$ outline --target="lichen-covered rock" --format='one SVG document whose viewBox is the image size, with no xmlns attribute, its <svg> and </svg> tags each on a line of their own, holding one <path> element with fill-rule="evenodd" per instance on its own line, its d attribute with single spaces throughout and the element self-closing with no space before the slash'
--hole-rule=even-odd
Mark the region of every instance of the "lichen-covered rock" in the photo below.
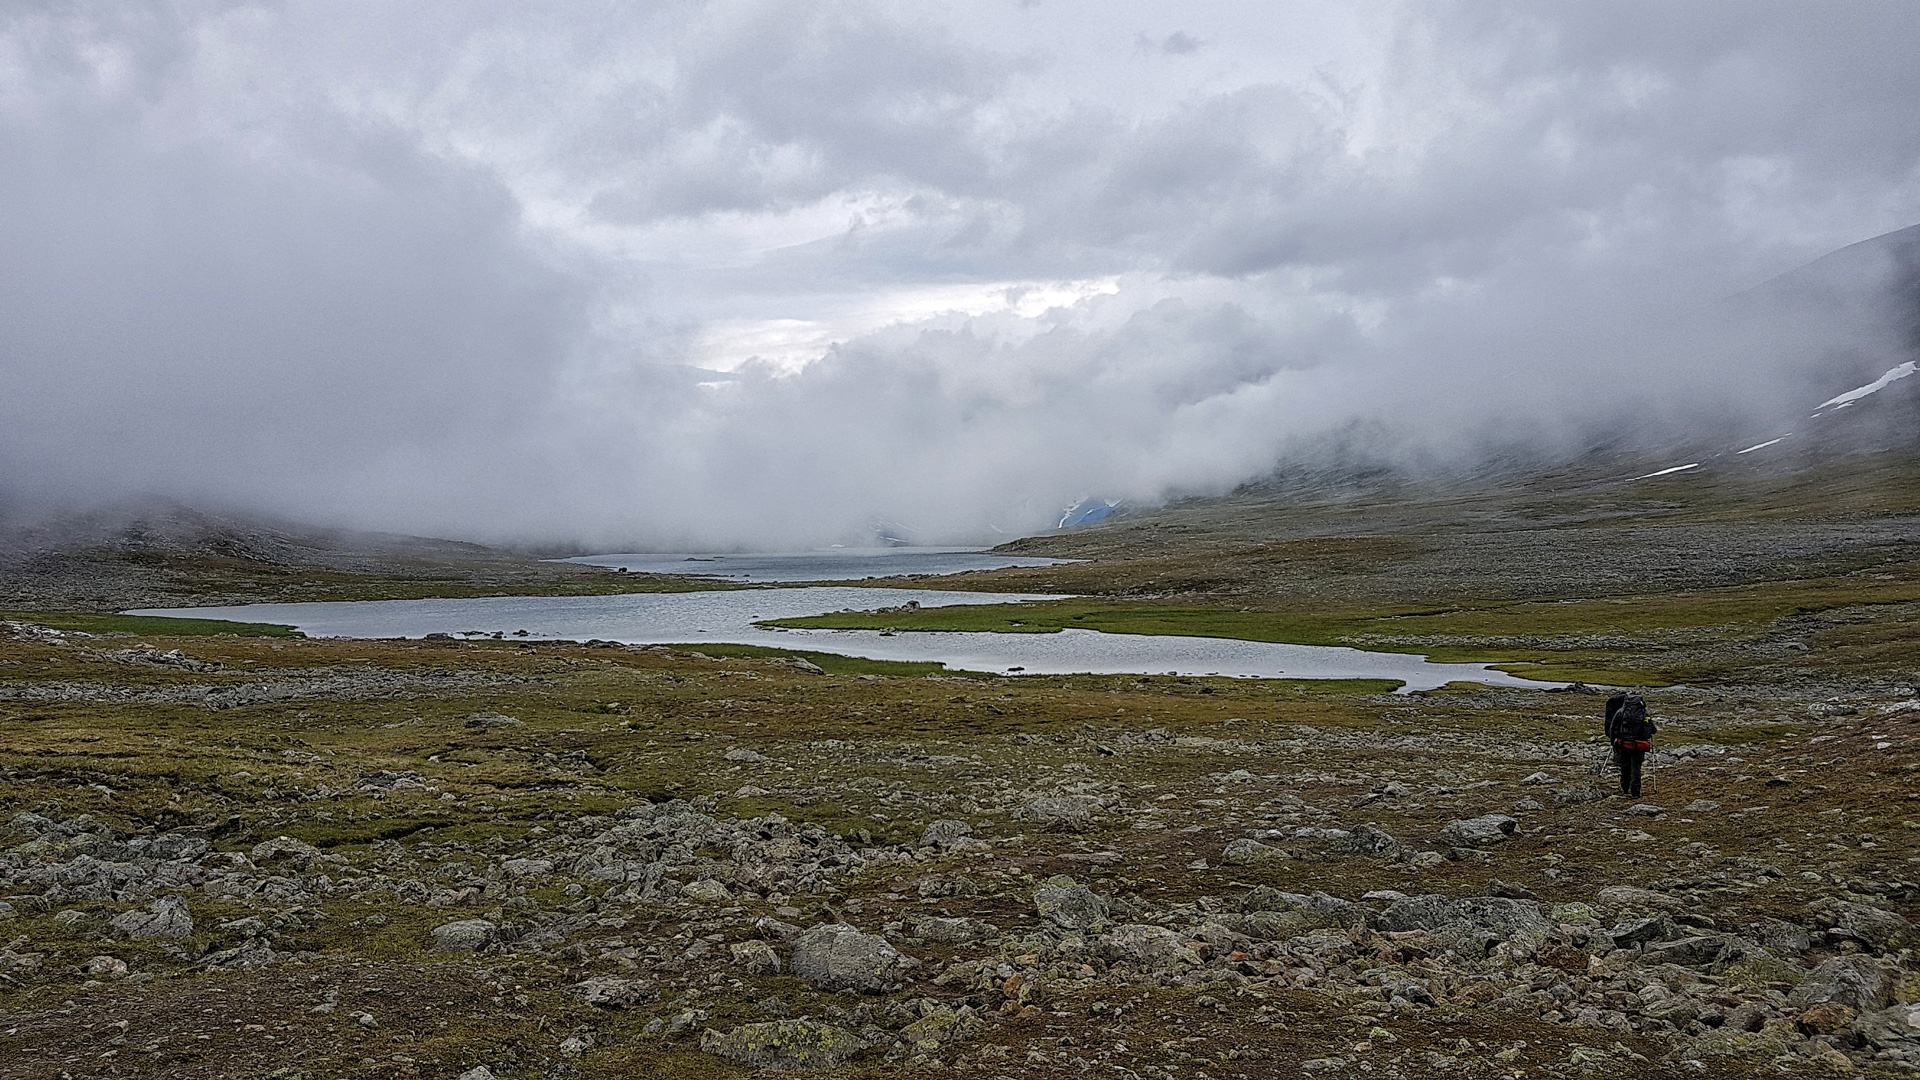
<svg viewBox="0 0 1920 1080">
<path fill-rule="evenodd" d="M 1896 988 L 1896 979 L 1884 964 L 1870 956 L 1856 954 L 1834 957 L 1818 965 L 1803 984 L 1794 989 L 1788 1000 L 1801 1007 L 1830 1002 L 1847 1006 L 1861 1013 L 1876 1012 L 1893 1004 Z"/>
<path fill-rule="evenodd" d="M 992 934 L 994 929 L 991 925 L 968 918 L 960 917 L 952 918 L 931 916 L 920 918 L 914 925 L 913 935 L 929 943 L 942 944 L 961 944 L 974 941 Z"/>
<path fill-rule="evenodd" d="M 770 944 L 762 940 L 753 940 L 729 945 L 729 951 L 734 963 L 752 974 L 777 973 L 781 970 L 781 960 Z"/>
<path fill-rule="evenodd" d="M 1551 925 L 1542 913 L 1538 902 L 1511 898 L 1486 896 L 1465 898 L 1456 902 L 1455 906 L 1465 920 L 1477 927 L 1495 934 L 1504 940 L 1519 938 L 1538 939 L 1551 929 Z"/>
<path fill-rule="evenodd" d="M 1200 960 L 1180 936 L 1167 928 L 1148 924 L 1129 924 L 1116 927 L 1098 940 L 1099 949 L 1109 960 L 1130 962 L 1147 971 L 1177 970 L 1197 964 Z"/>
<path fill-rule="evenodd" d="M 1309 895 L 1285 892 L 1268 886 L 1260 886 L 1239 897 L 1238 906 L 1244 915 L 1219 914 L 1212 917 L 1216 923 L 1255 940 L 1284 940 L 1312 930 L 1332 927 L 1349 927 L 1366 925 L 1370 912 L 1358 904 L 1320 892 Z"/>
<path fill-rule="evenodd" d="M 1239 866 L 1250 866 L 1272 861 L 1284 860 L 1291 857 L 1285 850 L 1269 846 L 1251 838 L 1242 838 L 1230 842 L 1222 853 L 1221 861 L 1224 865 Z"/>
<path fill-rule="evenodd" d="M 1860 1016 L 1854 1023 L 1854 1027 L 1861 1037 L 1873 1046 L 1886 1047 L 1920 1040 L 1920 1004 L 1902 1004 Z"/>
<path fill-rule="evenodd" d="M 585 980 L 568 988 L 587 1004 L 604 1008 L 627 1009 L 650 1003 L 659 997 L 653 982 L 641 979 L 631 979 L 612 976 L 602 976 Z"/>
<path fill-rule="evenodd" d="M 1914 937 L 1914 927 L 1907 919 L 1892 911 L 1832 898 L 1823 898 L 1808 906 L 1816 925 L 1846 932 L 1873 952 L 1889 952 L 1911 942 Z"/>
<path fill-rule="evenodd" d="M 1345 851 L 1377 858 L 1391 860 L 1400 858 L 1406 850 L 1399 840 L 1384 830 L 1369 824 L 1361 824 L 1353 829 L 1342 846 Z"/>
<path fill-rule="evenodd" d="M 983 1025 L 970 1007 L 963 1006 L 957 1010 L 945 1004 L 928 1001 L 921 1004 L 922 1016 L 902 1029 L 902 1034 L 908 1041 L 915 1044 L 951 1042 L 964 1037 Z"/>
<path fill-rule="evenodd" d="M 968 823 L 956 820 L 944 819 L 935 821 L 924 830 L 919 846 L 949 849 L 960 846 L 971 834 L 972 828 Z"/>
<path fill-rule="evenodd" d="M 322 852 L 312 845 L 289 837 L 280 836 L 255 845 L 250 854 L 253 862 L 259 867 L 297 873 L 309 871 L 319 864 L 323 856 Z"/>
<path fill-rule="evenodd" d="M 1425 895 L 1417 897 L 1409 897 L 1394 901 L 1376 920 L 1380 929 L 1391 932 L 1402 932 L 1420 930 L 1433 930 L 1462 921 L 1462 916 L 1452 900 L 1440 895 Z"/>
<path fill-rule="evenodd" d="M 1685 906 L 1685 901 L 1671 895 L 1633 886 L 1615 885 L 1602 888 L 1597 895 L 1597 900 L 1602 907 L 1624 911 L 1671 911 L 1678 910 Z"/>
<path fill-rule="evenodd" d="M 706 879 L 689 884 L 682 889 L 682 895 L 690 899 L 709 904 L 730 903 L 734 898 L 730 890 L 721 882 L 711 879 Z"/>
<path fill-rule="evenodd" d="M 1040 917 L 1057 928 L 1068 930 L 1095 930 L 1108 925 L 1110 921 L 1108 905 L 1088 888 L 1065 877 L 1050 878 L 1034 894 L 1035 905 Z"/>
<path fill-rule="evenodd" d="M 1444 840 L 1457 847 L 1475 848 L 1489 846 L 1505 842 L 1519 831 L 1519 822 L 1510 816 L 1499 814 L 1488 814 L 1473 818 L 1454 821 L 1442 829 L 1441 835 Z"/>
<path fill-rule="evenodd" d="M 802 1020 L 784 1020 L 771 1022 L 746 1024 L 724 1033 L 709 1029 L 702 1034 L 701 1051 L 758 1068 L 786 1070 L 807 1070 L 832 1068 L 873 1045 L 849 1030 L 829 1024 Z"/>
<path fill-rule="evenodd" d="M 498 928 L 494 923 L 483 919 L 470 919 L 443 924 L 430 931 L 434 951 L 441 952 L 468 953 L 477 952 L 485 948 L 495 940 Z"/>
<path fill-rule="evenodd" d="M 542 858 L 518 858 L 504 861 L 500 867 L 501 873 L 509 878 L 522 878 L 542 876 L 553 872 L 556 865 L 555 860 Z"/>
<path fill-rule="evenodd" d="M 794 942 L 791 966 L 792 973 L 823 987 L 873 993 L 883 992 L 900 983 L 912 969 L 918 966 L 918 961 L 901 953 L 880 936 L 861 932 L 846 924 L 821 924 L 803 933 Z"/>
<path fill-rule="evenodd" d="M 163 940 L 178 941 L 191 937 L 194 931 L 194 924 L 186 905 L 179 898 L 168 896 L 153 901 L 145 911 L 136 910 L 123 913 L 111 920 L 110 925 L 121 934 L 137 940 Z"/>
<path fill-rule="evenodd" d="M 1049 831 L 1082 832 L 1091 826 L 1093 813 L 1100 807 L 1098 800 L 1083 796 L 1060 796 L 1034 799 L 1017 809 L 1014 815 L 1016 819 L 1031 822 Z"/>
</svg>

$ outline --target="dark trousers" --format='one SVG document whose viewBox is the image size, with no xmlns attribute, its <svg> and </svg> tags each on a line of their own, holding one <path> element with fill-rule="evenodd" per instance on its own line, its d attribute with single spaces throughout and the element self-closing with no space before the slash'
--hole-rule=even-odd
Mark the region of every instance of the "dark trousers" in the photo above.
<svg viewBox="0 0 1920 1080">
<path fill-rule="evenodd" d="M 1615 753 L 1616 762 L 1620 771 L 1620 789 L 1622 794 L 1639 797 L 1641 793 L 1642 771 L 1646 751 L 1630 749 L 1616 748 Z"/>
</svg>

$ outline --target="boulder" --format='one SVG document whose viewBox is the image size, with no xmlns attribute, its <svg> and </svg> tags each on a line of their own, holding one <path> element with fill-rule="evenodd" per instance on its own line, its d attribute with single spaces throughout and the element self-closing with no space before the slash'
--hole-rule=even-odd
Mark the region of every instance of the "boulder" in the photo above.
<svg viewBox="0 0 1920 1080">
<path fill-rule="evenodd" d="M 784 1070 L 811 1070 L 832 1068 L 870 1047 L 870 1043 L 845 1028 L 808 1020 L 782 1020 L 741 1025 L 724 1034 L 710 1029 L 703 1033 L 700 1045 L 701 1051 L 757 1068 Z"/>
<path fill-rule="evenodd" d="M 1543 937 L 1551 928 L 1551 924 L 1542 913 L 1538 902 L 1505 897 L 1486 896 L 1466 898 L 1455 902 L 1455 907 L 1466 921 L 1505 940 L 1511 940 L 1517 937 L 1536 939 Z"/>
<path fill-rule="evenodd" d="M 168 896 L 153 901 L 145 911 L 136 910 L 123 913 L 111 920 L 110 925 L 121 934 L 137 940 L 163 940 L 178 941 L 191 937 L 194 931 L 194 924 L 186 905 L 179 898 Z"/>
<path fill-rule="evenodd" d="M 1097 930 L 1110 923 L 1108 905 L 1088 888 L 1073 882 L 1071 878 L 1057 877 L 1051 879 L 1034 893 L 1035 906 L 1042 919 L 1054 926 L 1066 930 Z"/>
<path fill-rule="evenodd" d="M 1175 970 L 1196 965 L 1200 960 L 1180 936 L 1167 928 L 1148 924 L 1127 924 L 1116 927 L 1098 940 L 1099 950 L 1107 960 L 1130 962 L 1147 971 Z"/>
<path fill-rule="evenodd" d="M 1818 965 L 1800 986 L 1794 989 L 1789 998 L 1793 1004 L 1804 1007 L 1829 1002 L 1847 1006 L 1860 1013 L 1877 1012 L 1893 1004 L 1897 985 L 1895 976 L 1878 959 L 1862 954 L 1836 956 Z"/>
<path fill-rule="evenodd" d="M 1895 912 L 1862 904 L 1843 901 L 1833 898 L 1823 898 L 1809 905 L 1809 911 L 1817 925 L 1846 932 L 1874 952 L 1894 951 L 1913 940 L 1913 924 Z"/>
<path fill-rule="evenodd" d="M 1505 842 L 1519 832 L 1519 822 L 1510 816 L 1499 814 L 1488 814 L 1473 818 L 1454 821 L 1442 829 L 1441 837 L 1456 847 L 1483 847 Z"/>
<path fill-rule="evenodd" d="M 481 951 L 494 941 L 497 934 L 496 924 L 483 919 L 470 919 L 452 922 L 436 927 L 430 931 L 433 942 L 433 950 L 437 952 L 470 953 Z"/>
<path fill-rule="evenodd" d="M 957 1010 L 945 1004 L 928 1001 L 922 1004 L 922 1017 L 903 1028 L 902 1035 L 913 1044 L 951 1042 L 970 1034 L 983 1024 L 970 1007 L 962 1006 Z"/>
<path fill-rule="evenodd" d="M 1686 902 L 1677 897 L 1635 886 L 1617 885 L 1603 888 L 1596 895 L 1601 906 L 1626 911 L 1674 911 L 1683 908 Z"/>
<path fill-rule="evenodd" d="M 1426 895 L 1396 900 L 1376 920 L 1379 929 L 1390 932 L 1402 932 L 1420 930 L 1432 930 L 1465 921 L 1453 901 L 1441 895 Z"/>
<path fill-rule="evenodd" d="M 312 845 L 286 836 L 281 836 L 256 844 L 251 850 L 250 855 L 253 862 L 261 868 L 298 873 L 309 871 L 319 864 L 323 856 L 321 851 Z"/>
<path fill-rule="evenodd" d="M 1398 859 L 1404 854 L 1404 848 L 1398 839 L 1385 831 L 1370 824 L 1361 824 L 1353 829 L 1344 845 L 1345 849 L 1353 853 L 1389 860 Z"/>
<path fill-rule="evenodd" d="M 1031 822 L 1048 831 L 1075 832 L 1085 831 L 1091 826 L 1093 814 L 1099 805 L 1098 800 L 1084 796 L 1065 796 L 1061 797 L 1045 797 L 1032 800 L 1016 810 L 1013 816 L 1019 820 Z"/>
<path fill-rule="evenodd" d="M 752 940 L 729 945 L 729 951 L 734 963 L 753 974 L 770 973 L 778 973 L 782 968 L 781 960 L 770 944 L 761 940 Z"/>
<path fill-rule="evenodd" d="M 924 831 L 919 846 L 936 848 L 944 850 L 956 847 L 972 833 L 972 827 L 964 821 L 944 819 L 931 823 Z"/>
<path fill-rule="evenodd" d="M 569 987 L 570 992 L 580 997 L 586 1004 L 605 1008 L 628 1009 L 650 1003 L 659 997 L 653 983 L 646 980 L 621 978 L 613 976 L 602 976 L 588 979 Z"/>
<path fill-rule="evenodd" d="M 734 898 L 730 890 L 722 883 L 713 879 L 704 879 L 690 884 L 682 888 L 682 895 L 688 898 L 702 903 L 717 904 L 731 903 Z"/>
<path fill-rule="evenodd" d="M 821 924 L 803 933 L 794 942 L 791 966 L 792 973 L 823 987 L 873 993 L 883 992 L 901 982 L 919 962 L 901 953 L 880 936 L 861 932 L 846 924 Z"/>
<path fill-rule="evenodd" d="M 1241 866 L 1256 865 L 1271 861 L 1284 860 L 1290 858 L 1289 852 L 1272 847 L 1249 838 L 1241 838 L 1228 843 L 1221 856 L 1222 865 Z"/>
<path fill-rule="evenodd" d="M 922 917 L 914 923 L 914 936 L 926 942 L 938 944 L 962 944 L 977 940 L 992 933 L 994 927 L 968 918 Z"/>
<path fill-rule="evenodd" d="M 1890 1008 L 1864 1014 L 1855 1021 L 1854 1028 L 1864 1040 L 1878 1048 L 1920 1041 L 1920 1004 L 1900 1004 Z"/>
</svg>

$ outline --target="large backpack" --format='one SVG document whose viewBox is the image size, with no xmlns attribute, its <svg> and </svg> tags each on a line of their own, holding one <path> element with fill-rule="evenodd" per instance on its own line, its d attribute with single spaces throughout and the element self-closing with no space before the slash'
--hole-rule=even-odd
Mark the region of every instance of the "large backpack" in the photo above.
<svg viewBox="0 0 1920 1080">
<path fill-rule="evenodd" d="M 1610 724 L 1611 738 L 1617 741 L 1646 741 L 1651 737 L 1652 731 L 1644 699 L 1639 692 L 1629 692 L 1613 712 Z"/>
</svg>

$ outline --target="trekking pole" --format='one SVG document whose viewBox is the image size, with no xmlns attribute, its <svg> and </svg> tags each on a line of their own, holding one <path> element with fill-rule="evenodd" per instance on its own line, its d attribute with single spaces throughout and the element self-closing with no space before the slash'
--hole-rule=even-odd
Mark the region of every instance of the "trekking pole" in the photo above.
<svg viewBox="0 0 1920 1080">
<path fill-rule="evenodd" d="M 1603 744 L 1598 756 L 1590 765 L 1587 771 L 1592 778 L 1594 787 L 1604 794 L 1610 791 L 1608 777 L 1612 760 L 1612 748 L 1610 744 Z"/>
</svg>

